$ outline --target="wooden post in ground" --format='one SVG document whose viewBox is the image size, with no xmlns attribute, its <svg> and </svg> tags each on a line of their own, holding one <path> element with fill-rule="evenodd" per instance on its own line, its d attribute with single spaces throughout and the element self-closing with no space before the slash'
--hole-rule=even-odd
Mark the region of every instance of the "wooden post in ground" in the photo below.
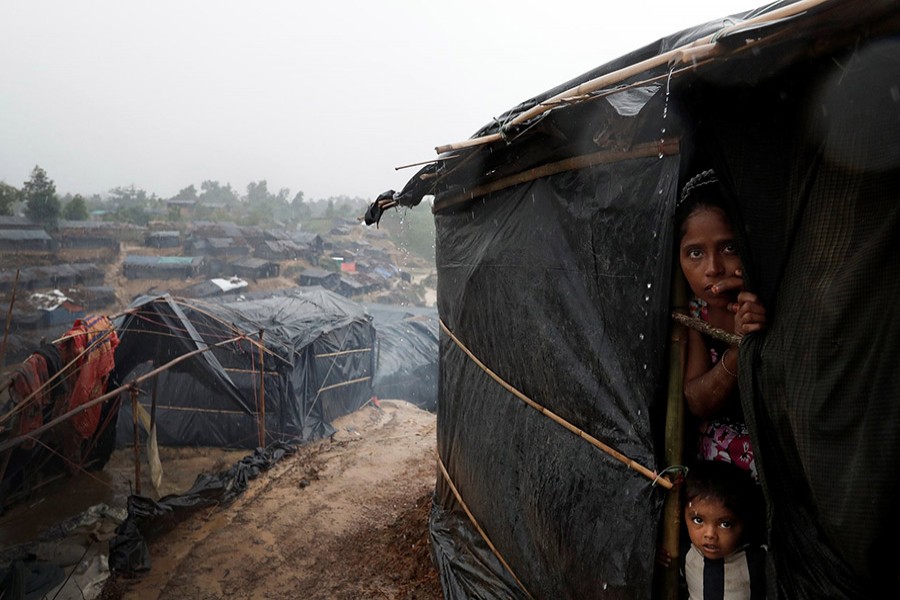
<svg viewBox="0 0 900 600">
<path fill-rule="evenodd" d="M 259 393 L 259 448 L 266 448 L 265 397 L 265 378 L 264 355 L 264 329 L 259 329 L 259 366 L 260 370 Z"/>
<path fill-rule="evenodd" d="M 10 302 L 6 318 L 2 344 L 0 347 L 0 372 L 5 368 L 5 356 L 7 347 L 9 330 L 11 326 L 12 312 L 16 296 L 18 280 L 20 272 L 18 268 L 17 268 L 11 294 Z"/>
<path fill-rule="evenodd" d="M 683 465 L 684 421 L 685 406 L 683 392 L 684 369 L 687 337 L 687 329 L 685 324 L 672 320 L 670 333 L 669 364 L 664 453 L 667 466 Z M 680 531 L 682 516 L 682 510 L 678 485 L 666 495 L 663 508 L 662 531 L 661 545 L 663 550 L 671 557 L 671 564 L 667 567 L 657 566 L 658 599 L 663 600 L 679 600 L 679 587 Z M 672 309 L 687 308 L 686 284 L 677 264 L 673 268 L 673 279 L 671 293 Z"/>
<path fill-rule="evenodd" d="M 135 494 L 141 495 L 141 480 L 140 457 L 140 435 L 138 413 L 138 398 L 139 390 L 135 385 L 130 388 L 132 414 L 133 418 L 134 454 L 135 476 Z"/>
</svg>

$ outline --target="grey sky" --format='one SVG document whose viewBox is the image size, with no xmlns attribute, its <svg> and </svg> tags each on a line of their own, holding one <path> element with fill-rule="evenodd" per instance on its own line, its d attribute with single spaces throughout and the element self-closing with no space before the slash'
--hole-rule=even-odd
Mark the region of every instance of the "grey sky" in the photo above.
<svg viewBox="0 0 900 600">
<path fill-rule="evenodd" d="M 43 167 L 62 193 L 101 194 L 116 186 L 134 185 L 164 197 L 208 179 L 230 184 L 242 194 L 250 181 L 267 180 L 270 192 L 286 187 L 313 199 L 341 195 L 371 198 L 387 188 L 399 189 L 414 172 L 394 167 L 433 158 L 435 145 L 464 140 L 488 121 L 519 102 L 630 51 L 683 28 L 765 4 L 762 0 L 515 1 L 333 0 L 329 2 L 198 0 L 140 2 L 101 0 L 5 0 L 0 7 L 0 68 L 4 82 L 0 100 L 0 180 L 20 188 L 36 163 Z"/>
</svg>

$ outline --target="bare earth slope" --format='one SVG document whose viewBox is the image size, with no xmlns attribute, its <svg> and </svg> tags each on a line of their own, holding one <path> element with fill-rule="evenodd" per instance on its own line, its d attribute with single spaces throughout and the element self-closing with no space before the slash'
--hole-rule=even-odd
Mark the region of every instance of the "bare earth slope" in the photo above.
<svg viewBox="0 0 900 600">
<path fill-rule="evenodd" d="M 370 405 L 333 423 L 338 432 L 331 440 L 306 446 L 251 482 L 249 489 L 230 506 L 204 510 L 150 541 L 152 571 L 134 579 L 115 577 L 107 582 L 104 598 L 150 599 L 319 599 L 404 598 L 437 599 L 442 597 L 436 573 L 431 562 L 427 531 L 427 517 L 434 485 L 435 416 L 403 401 L 382 400 L 379 407 Z"/>
</svg>

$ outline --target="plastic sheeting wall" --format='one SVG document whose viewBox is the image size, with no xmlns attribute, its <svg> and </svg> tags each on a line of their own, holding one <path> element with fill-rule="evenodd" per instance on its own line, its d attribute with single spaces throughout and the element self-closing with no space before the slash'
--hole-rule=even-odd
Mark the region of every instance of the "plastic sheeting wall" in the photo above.
<svg viewBox="0 0 900 600">
<path fill-rule="evenodd" d="M 560 174 L 487 196 L 455 212 L 436 214 L 440 316 L 448 328 L 489 368 L 522 393 L 651 470 L 657 466 L 651 413 L 660 394 L 668 316 L 672 218 L 680 159 L 652 157 Z M 440 457 L 466 505 L 530 594 L 537 598 L 649 598 L 658 518 L 663 494 L 653 483 L 523 403 L 486 374 L 446 335 L 442 335 L 437 439 Z M 431 534 L 445 593 L 450 598 L 526 597 L 479 536 L 439 472 Z"/>
</svg>

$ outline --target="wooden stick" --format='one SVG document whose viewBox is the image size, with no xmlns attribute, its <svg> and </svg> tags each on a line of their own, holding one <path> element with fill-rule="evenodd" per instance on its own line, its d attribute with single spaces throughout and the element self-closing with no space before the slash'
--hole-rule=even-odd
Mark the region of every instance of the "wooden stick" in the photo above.
<svg viewBox="0 0 900 600">
<path fill-rule="evenodd" d="M 661 155 L 669 156 L 679 153 L 679 140 L 671 138 L 659 141 L 639 144 L 627 151 L 603 151 L 575 157 L 544 165 L 510 176 L 498 180 L 449 197 L 436 199 L 432 208 L 433 213 L 496 191 L 563 172 L 585 168 L 596 165 Z"/>
<path fill-rule="evenodd" d="M 683 390 L 687 335 L 687 328 L 677 321 L 672 324 L 670 332 L 667 402 L 665 432 L 664 454 L 666 465 L 683 465 L 684 426 L 684 394 Z M 679 596 L 679 569 L 681 513 L 682 509 L 678 493 L 669 493 L 664 500 L 662 525 L 662 547 L 671 559 L 670 566 L 661 569 L 658 582 L 660 589 L 660 600 L 677 600 Z M 671 302 L 674 307 L 681 308 L 687 304 L 686 282 L 682 276 L 674 276 L 671 289 Z"/>
<path fill-rule="evenodd" d="M 266 427 L 265 418 L 265 384 L 264 355 L 263 351 L 264 345 L 263 339 L 264 333 L 264 329 L 259 329 L 259 358 L 260 364 L 259 379 L 259 448 L 265 448 Z"/>
<path fill-rule="evenodd" d="M 130 387 L 131 404 L 133 419 L 133 440 L 134 458 L 135 480 L 135 494 L 141 495 L 141 480 L 140 457 L 140 434 L 138 416 L 138 402 L 137 398 L 140 390 L 135 386 Z"/>
<path fill-rule="evenodd" d="M 585 95 L 618 83 L 640 73 L 668 64 L 691 63 L 701 58 L 707 58 L 724 52 L 716 42 L 717 39 L 744 28 L 797 15 L 814 7 L 833 0 L 802 0 L 795 3 L 722 29 L 716 32 L 685 45 L 603 75 L 557 94 L 516 116 L 503 126 L 504 129 L 518 125 L 554 108 L 560 101 L 564 101 L 570 97 Z M 504 136 L 499 132 L 476 138 L 471 138 L 465 141 L 438 146 L 434 149 L 438 154 L 502 141 Z"/>
<path fill-rule="evenodd" d="M 48 422 L 27 434 L 10 439 L 0 444 L 0 452 L 16 446 L 52 428 L 91 407 L 103 402 L 132 387 L 162 372 L 187 359 L 225 345 L 237 342 L 247 337 L 243 335 L 218 342 L 192 351 L 179 356 L 162 366 L 157 368 L 122 385 L 117 388 L 79 406 Z"/>
<path fill-rule="evenodd" d="M 320 358 L 341 356 L 350 354 L 359 353 L 367 353 L 372 351 L 372 348 L 364 348 L 360 349 L 348 350 L 343 351 L 327 353 L 320 354 L 316 354 L 314 358 Z"/>
<path fill-rule="evenodd" d="M 339 383 L 329 385 L 323 387 L 318 390 L 317 395 L 325 391 L 328 391 L 334 389 L 367 381 L 371 379 L 371 376 L 362 377 L 354 379 Z"/>
<path fill-rule="evenodd" d="M 18 280 L 19 280 L 20 271 L 17 267 L 11 294 L 10 302 L 6 318 L 2 345 L 0 345 L 0 372 L 5 368 L 5 356 L 7 348 L 9 329 L 10 331 L 12 316 L 12 312 L 16 296 Z"/>
<path fill-rule="evenodd" d="M 458 155 L 450 155 L 448 156 L 444 156 L 437 158 L 408 164 L 394 167 L 396 171 L 399 170 L 422 165 L 430 164 L 444 160 L 448 160 L 458 158 Z"/>
<path fill-rule="evenodd" d="M 743 337 L 712 326 L 705 321 L 699 318 L 693 317 L 680 311 L 673 311 L 671 315 L 675 321 L 690 328 L 698 331 L 720 341 L 733 345 L 739 345 Z"/>
<path fill-rule="evenodd" d="M 450 476 L 439 455 L 436 455 L 436 461 L 439 469 L 457 501 L 463 509 L 470 521 L 488 546 L 528 598 L 532 598 L 531 595 L 489 538 L 467 506 L 458 490 L 454 484 Z"/>
<path fill-rule="evenodd" d="M 547 409 L 525 395 L 501 378 L 476 357 L 447 327 L 441 319 L 438 320 L 441 328 L 456 344 L 474 362 L 486 373 L 505 389 L 529 406 L 605 453 L 651 480 L 654 484 L 658 484 L 667 489 L 672 489 L 673 485 L 671 481 L 636 462 Z"/>
</svg>

